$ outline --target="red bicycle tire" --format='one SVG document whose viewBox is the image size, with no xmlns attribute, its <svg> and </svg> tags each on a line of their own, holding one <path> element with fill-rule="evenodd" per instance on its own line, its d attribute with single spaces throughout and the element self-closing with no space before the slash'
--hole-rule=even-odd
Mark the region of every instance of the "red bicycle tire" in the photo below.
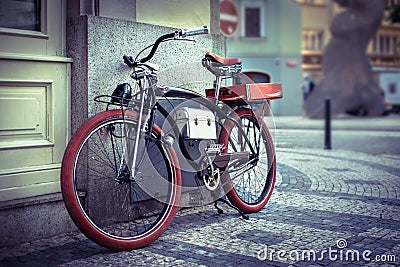
<svg viewBox="0 0 400 267">
<path fill-rule="evenodd" d="M 270 175 L 272 176 L 267 178 L 270 179 L 270 183 L 267 190 L 266 194 L 256 203 L 247 203 L 241 199 L 236 190 L 228 174 L 222 176 L 224 177 L 223 183 L 223 187 L 228 198 L 231 203 L 240 210 L 245 213 L 254 213 L 258 212 L 266 205 L 270 198 L 272 194 L 275 185 L 276 177 L 276 156 L 272 138 L 266 124 L 262 122 L 263 135 L 263 139 L 266 140 L 267 149 L 271 154 L 272 158 L 270 169 L 266 175 Z M 226 120 L 223 128 L 220 134 L 219 141 L 220 144 L 224 144 L 224 149 L 223 153 L 226 153 L 228 149 L 228 143 L 229 137 L 234 126 L 235 125 L 232 120 Z M 250 118 L 254 120 L 258 123 L 257 117 L 251 109 L 241 108 L 236 111 L 236 119 L 246 118 Z"/>
<path fill-rule="evenodd" d="M 144 235 L 139 238 L 133 238 L 129 239 L 112 236 L 107 235 L 93 225 L 83 211 L 74 188 L 73 166 L 78 150 L 86 136 L 96 127 L 109 118 L 121 117 L 137 119 L 137 114 L 131 111 L 124 111 L 124 116 L 121 110 L 109 110 L 100 113 L 88 119 L 76 132 L 71 139 L 65 151 L 62 163 L 61 172 L 61 189 L 65 205 L 71 217 L 76 225 L 80 230 L 84 234 L 93 241 L 105 247 L 115 250 L 130 250 L 140 248 L 146 246 L 154 241 L 163 234 L 172 221 L 179 207 L 181 191 L 181 175 L 178 160 L 173 147 L 165 147 L 167 153 L 171 162 L 174 180 L 173 182 L 172 205 L 168 206 L 167 213 L 163 218 L 162 222 L 158 223 L 156 227 Z M 155 124 L 152 131 L 159 135 L 163 135 L 162 130 Z"/>
</svg>

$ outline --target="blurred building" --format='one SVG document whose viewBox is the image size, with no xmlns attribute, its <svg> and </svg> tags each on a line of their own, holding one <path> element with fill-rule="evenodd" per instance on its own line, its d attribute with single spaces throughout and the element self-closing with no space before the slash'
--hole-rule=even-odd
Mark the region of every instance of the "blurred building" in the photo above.
<svg viewBox="0 0 400 267">
<path fill-rule="evenodd" d="M 117 84 L 128 81 L 130 70 L 123 63 L 122 54 L 134 54 L 144 47 L 150 44 L 159 36 L 170 31 L 174 28 L 187 28 L 208 25 L 212 33 L 219 33 L 219 0 L 170 0 L 166 1 L 150 0 L 118 0 L 114 1 L 98 0 L 32 0 L 28 1 L 12 0 L 1 0 L 0 5 L 0 212 L 0 229 L 0 247 L 40 238 L 75 229 L 63 205 L 59 183 L 61 160 L 67 143 L 73 131 L 90 115 L 97 111 L 92 103 L 93 96 L 101 92 L 111 93 Z M 187 42 L 171 45 L 163 45 L 163 51 L 154 61 L 176 64 L 184 59 L 198 61 L 208 51 L 224 54 L 224 39 L 217 35 L 204 36 L 191 50 L 182 48 Z"/>
<path fill-rule="evenodd" d="M 400 0 L 386 0 L 388 10 L 380 28 L 373 40 L 371 40 L 367 50 L 376 80 L 385 92 L 386 98 L 396 105 L 400 105 L 400 24 L 396 24 L 390 23 L 387 19 L 391 5 L 400 4 Z M 331 21 L 337 12 L 340 12 L 340 8 L 335 4 L 333 0 L 296 0 L 297 3 L 301 4 L 302 10 L 302 50 L 303 62 L 302 67 L 304 73 L 309 73 L 314 80 L 318 83 L 322 76 L 321 66 L 323 51 L 330 39 L 331 35 L 329 29 Z"/>
<path fill-rule="evenodd" d="M 227 38 L 226 45 L 227 56 L 241 58 L 243 62 L 243 71 L 247 73 L 255 82 L 277 82 L 282 83 L 283 93 L 283 99 L 271 101 L 272 110 L 274 115 L 298 115 L 302 114 L 302 94 L 300 88 L 302 71 L 301 66 L 302 59 L 301 50 L 301 6 L 296 3 L 292 0 L 234 0 L 238 15 L 236 17 L 229 14 L 225 14 L 223 10 L 221 16 L 221 25 L 224 19 L 231 21 L 237 21 L 238 25 L 236 31 L 232 31 Z"/>
</svg>

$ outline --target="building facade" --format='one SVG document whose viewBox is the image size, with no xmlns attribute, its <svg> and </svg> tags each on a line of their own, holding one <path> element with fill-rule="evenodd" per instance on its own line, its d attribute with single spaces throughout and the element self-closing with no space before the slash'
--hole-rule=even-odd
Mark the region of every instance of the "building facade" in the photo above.
<svg viewBox="0 0 400 267">
<path fill-rule="evenodd" d="M 233 0 L 238 10 L 238 29 L 229 37 L 227 37 L 226 47 L 227 55 L 231 57 L 238 57 L 242 59 L 243 63 L 243 71 L 247 73 L 255 82 L 277 82 L 282 83 L 283 95 L 283 99 L 271 101 L 271 107 L 274 115 L 302 115 L 302 94 L 300 89 L 302 68 L 301 43 L 301 6 L 296 3 L 292 0 Z"/>
<path fill-rule="evenodd" d="M 2 112 L 0 131 L 1 168 L 0 181 L 0 201 L 6 201 L 18 198 L 31 197 L 38 194 L 52 193 L 58 190 L 57 170 L 60 166 L 60 162 L 67 139 L 68 125 L 68 112 L 70 83 L 69 82 L 71 59 L 66 56 L 65 28 L 66 24 L 66 7 L 64 1 L 1 1 L 0 6 L 2 17 L 0 32 L 0 108 Z"/>
<path fill-rule="evenodd" d="M 208 25 L 212 33 L 219 33 L 219 0 L 169 0 L 165 1 L 147 0 L 37 0 L 27 1 L 5 0 L 0 2 L 0 109 L 2 113 L 0 123 L 0 221 L 2 227 L 0 231 L 0 247 L 53 235 L 75 229 L 64 207 L 60 191 L 60 167 L 65 147 L 71 135 L 86 118 L 97 111 L 92 100 L 95 94 L 102 92 L 111 93 L 117 84 L 128 81 L 130 69 L 123 64 L 122 54 L 133 55 L 146 46 L 150 44 L 160 35 L 170 32 L 175 28 L 187 28 Z M 198 61 L 208 50 L 225 55 L 224 39 L 217 35 L 210 35 L 204 37 L 190 48 L 186 41 L 171 45 L 163 45 L 163 51 L 153 60 L 172 65 L 185 60 Z"/>
<path fill-rule="evenodd" d="M 400 6 L 400 0 L 386 0 L 387 8 L 386 15 L 381 27 L 373 40 L 372 39 L 368 48 L 368 53 L 370 57 L 373 68 L 380 86 L 384 90 L 386 99 L 389 100 L 394 112 L 400 112 L 400 23 L 392 23 L 387 19 L 394 4 Z"/>
</svg>

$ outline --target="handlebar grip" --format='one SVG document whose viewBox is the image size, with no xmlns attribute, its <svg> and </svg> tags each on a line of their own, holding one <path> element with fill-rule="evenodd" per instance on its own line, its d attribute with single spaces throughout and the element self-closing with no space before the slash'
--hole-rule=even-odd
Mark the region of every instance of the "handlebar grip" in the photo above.
<svg viewBox="0 0 400 267">
<path fill-rule="evenodd" d="M 194 28 L 190 29 L 183 29 L 182 32 L 182 37 L 186 37 L 195 35 L 208 34 L 209 32 L 209 30 L 207 26 L 203 26 L 203 27 Z"/>
</svg>

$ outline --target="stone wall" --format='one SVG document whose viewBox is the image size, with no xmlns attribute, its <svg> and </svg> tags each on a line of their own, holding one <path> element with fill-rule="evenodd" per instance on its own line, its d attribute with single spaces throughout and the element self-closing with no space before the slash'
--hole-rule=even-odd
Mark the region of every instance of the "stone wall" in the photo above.
<svg viewBox="0 0 400 267">
<path fill-rule="evenodd" d="M 77 230 L 65 207 L 60 193 L 46 195 L 33 197 L 31 197 L 28 202 L 24 199 L 9 201 L 9 203 L 3 203 L 0 207 L 0 223 L 2 226 L 0 229 L 0 247 L 10 246 L 43 238 L 48 237 L 62 233 Z"/>
<path fill-rule="evenodd" d="M 73 18 L 69 21 L 67 45 L 68 56 L 73 59 L 72 70 L 71 93 L 72 133 L 85 121 L 83 120 L 101 110 L 93 101 L 94 97 L 100 94 L 111 94 L 118 83 L 131 82 L 130 74 L 132 70 L 123 64 L 122 55 L 136 55 L 141 49 L 151 44 L 161 35 L 172 32 L 173 28 L 122 20 L 91 16 L 82 16 L 78 18 Z M 178 65 L 185 65 L 185 68 L 178 68 L 173 72 L 182 82 L 193 77 L 188 77 L 188 73 L 195 73 L 199 64 L 190 64 L 194 62 L 199 62 L 208 50 L 225 56 L 224 38 L 218 35 L 204 35 L 192 37 L 197 42 L 177 41 L 162 43 L 151 62 L 160 65 L 160 70 Z"/>
</svg>

